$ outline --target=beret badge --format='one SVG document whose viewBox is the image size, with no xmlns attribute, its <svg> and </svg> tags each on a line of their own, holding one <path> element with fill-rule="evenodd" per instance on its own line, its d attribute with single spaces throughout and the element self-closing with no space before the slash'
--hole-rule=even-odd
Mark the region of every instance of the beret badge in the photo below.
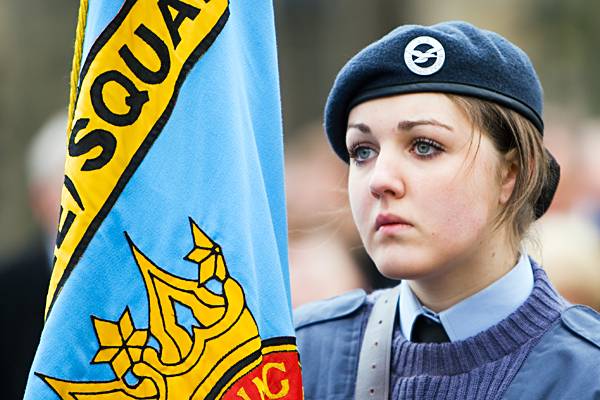
<svg viewBox="0 0 600 400">
<path fill-rule="evenodd" d="M 418 75 L 426 76 L 433 74 L 441 69 L 445 60 L 445 51 L 441 43 L 433 37 L 427 36 L 420 36 L 410 41 L 405 48 L 404 53 L 404 61 L 409 70 Z"/>
</svg>

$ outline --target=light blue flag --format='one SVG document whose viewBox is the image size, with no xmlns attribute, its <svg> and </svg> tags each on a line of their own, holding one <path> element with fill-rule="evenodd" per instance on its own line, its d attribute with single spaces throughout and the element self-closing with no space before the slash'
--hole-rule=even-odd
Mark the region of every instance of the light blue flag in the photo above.
<svg viewBox="0 0 600 400">
<path fill-rule="evenodd" d="M 72 82 L 71 120 L 66 141 L 68 148 L 53 273 L 48 296 L 47 320 L 28 381 L 25 399 L 102 400 L 109 399 L 302 399 L 301 377 L 292 323 L 288 277 L 281 117 L 272 3 L 267 0 L 240 1 L 214 0 L 88 0 L 81 0 Z"/>
</svg>

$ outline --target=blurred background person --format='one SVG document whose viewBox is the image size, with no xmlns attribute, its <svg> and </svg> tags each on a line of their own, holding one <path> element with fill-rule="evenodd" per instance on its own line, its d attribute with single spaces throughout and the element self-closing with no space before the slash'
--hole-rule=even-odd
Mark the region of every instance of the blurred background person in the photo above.
<svg viewBox="0 0 600 400">
<path fill-rule="evenodd" d="M 0 376 L 1 398 L 9 400 L 22 398 L 29 369 L 38 344 L 43 324 L 46 294 L 51 272 L 51 265 L 59 213 L 60 197 L 64 172 L 67 117 L 66 112 L 60 112 L 48 120 L 35 135 L 29 146 L 25 157 L 26 165 L 29 206 L 39 231 L 27 242 L 19 253 L 0 264 L 0 333 L 0 352 L 2 359 L 0 366 Z"/>
<path fill-rule="evenodd" d="M 69 84 L 79 0 L 54 0 L 50 2 L 42 0 L 1 0 L 0 8 L 0 188 L 0 238 L 0 259 L 13 255 L 28 242 L 38 228 L 29 208 L 26 171 L 23 156 L 33 135 L 55 110 L 66 109 L 68 104 Z"/>
<path fill-rule="evenodd" d="M 579 203 L 580 212 L 593 222 L 598 232 L 600 232 L 600 119 L 591 119 L 586 121 L 581 130 L 581 137 L 577 147 L 581 149 L 580 164 L 580 178 L 582 189 L 582 194 Z M 598 267 L 600 270 L 600 262 Z"/>
<path fill-rule="evenodd" d="M 578 145 L 579 141 L 579 122 L 576 117 L 567 111 L 550 106 L 544 110 L 545 125 L 544 140 L 548 149 L 555 157 L 560 165 L 560 181 L 548 214 L 561 213 L 575 213 L 579 203 L 582 196 L 582 185 L 580 160 L 581 156 L 581 150 Z"/>
<path fill-rule="evenodd" d="M 586 304 L 600 312 L 600 235 L 592 221 L 574 213 L 553 213 L 540 220 L 536 225 L 538 244 L 533 246 L 532 255 L 542 263 L 551 281 L 565 298 L 572 303 Z"/>
</svg>

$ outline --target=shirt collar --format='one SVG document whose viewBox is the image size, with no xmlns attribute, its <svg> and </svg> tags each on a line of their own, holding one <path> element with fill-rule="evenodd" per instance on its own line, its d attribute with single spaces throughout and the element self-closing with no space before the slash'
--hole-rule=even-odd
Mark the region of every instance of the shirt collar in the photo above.
<svg viewBox="0 0 600 400">
<path fill-rule="evenodd" d="M 534 280 L 531 264 L 527 255 L 523 252 L 514 268 L 502 277 L 487 287 L 443 311 L 437 314 L 423 306 L 410 288 L 407 281 L 401 281 L 399 307 L 401 331 L 406 338 L 410 338 L 413 325 L 418 315 L 423 314 L 428 317 L 441 322 L 448 336 L 451 341 L 463 340 L 475 335 L 491 327 L 507 317 L 519 307 L 529 297 L 534 285 Z"/>
</svg>

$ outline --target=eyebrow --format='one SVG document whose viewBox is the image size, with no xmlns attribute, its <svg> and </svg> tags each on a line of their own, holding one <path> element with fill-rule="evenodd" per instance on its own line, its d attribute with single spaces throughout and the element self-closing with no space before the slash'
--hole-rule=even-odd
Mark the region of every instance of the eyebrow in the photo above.
<svg viewBox="0 0 600 400">
<path fill-rule="evenodd" d="M 409 121 L 411 120 L 400 121 L 397 126 L 397 130 L 409 130 L 417 126 L 424 125 L 428 125 L 437 126 L 445 129 L 453 133 L 453 128 L 434 119 L 426 119 L 428 120 L 423 120 Z"/>
<path fill-rule="evenodd" d="M 360 123 L 355 123 L 357 124 L 350 123 L 352 124 L 348 124 L 347 130 L 352 129 L 357 129 L 362 133 L 366 134 L 370 134 L 371 132 L 370 128 L 366 124 Z"/>
<path fill-rule="evenodd" d="M 437 126 L 445 129 L 451 132 L 455 131 L 451 127 L 438 121 L 434 119 L 427 119 L 425 120 L 404 120 L 399 122 L 397 126 L 397 130 L 410 130 L 417 126 L 426 125 Z M 363 123 L 352 123 L 348 125 L 348 130 L 352 128 L 357 129 L 362 133 L 367 134 L 372 134 L 371 130 L 369 126 Z"/>
</svg>

